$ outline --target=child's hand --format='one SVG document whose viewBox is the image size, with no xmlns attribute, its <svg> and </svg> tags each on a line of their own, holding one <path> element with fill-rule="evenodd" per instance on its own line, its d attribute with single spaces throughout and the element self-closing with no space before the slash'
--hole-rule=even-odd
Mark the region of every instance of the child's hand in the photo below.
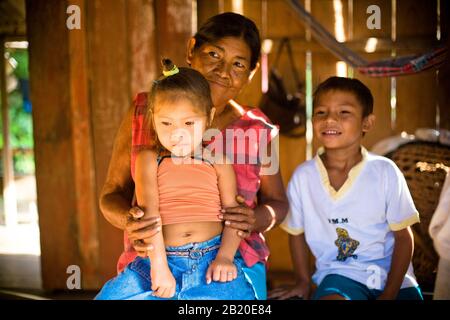
<svg viewBox="0 0 450 320">
<path fill-rule="evenodd" d="M 176 282 L 168 266 L 157 268 L 151 268 L 151 276 L 153 295 L 162 298 L 170 298 L 174 296 L 176 289 Z"/>
<path fill-rule="evenodd" d="M 306 299 L 310 298 L 309 297 L 310 291 L 310 283 L 305 281 L 298 281 L 297 283 L 293 285 L 285 286 L 275 289 L 270 292 L 268 296 L 269 299 L 273 299 L 284 300 L 295 297 Z"/>
<path fill-rule="evenodd" d="M 233 281 L 237 276 L 237 269 L 232 259 L 227 258 L 219 256 L 216 256 L 215 260 L 211 263 L 206 273 L 206 281 L 208 285 L 212 280 L 216 281 L 225 282 Z"/>
</svg>

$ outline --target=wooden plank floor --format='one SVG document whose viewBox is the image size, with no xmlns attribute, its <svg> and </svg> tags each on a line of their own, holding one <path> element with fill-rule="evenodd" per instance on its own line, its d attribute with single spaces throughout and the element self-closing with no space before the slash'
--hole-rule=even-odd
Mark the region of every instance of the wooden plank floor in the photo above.
<svg viewBox="0 0 450 320">
<path fill-rule="evenodd" d="M 97 292 L 79 290 L 46 292 L 42 288 L 40 264 L 40 256 L 28 254 L 0 254 L 0 300 L 44 300 L 48 299 L 57 300 L 90 300 L 94 298 Z"/>
<path fill-rule="evenodd" d="M 0 288 L 10 288 L 38 290 L 42 288 L 40 265 L 40 256 L 23 254 L 0 254 Z"/>
</svg>

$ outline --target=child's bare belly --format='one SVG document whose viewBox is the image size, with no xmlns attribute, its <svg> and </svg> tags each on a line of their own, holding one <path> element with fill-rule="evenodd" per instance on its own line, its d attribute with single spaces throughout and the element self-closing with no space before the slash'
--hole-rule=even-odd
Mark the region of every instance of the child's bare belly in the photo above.
<svg viewBox="0 0 450 320">
<path fill-rule="evenodd" d="M 223 226 L 222 222 L 193 222 L 191 223 L 180 223 L 176 224 L 164 225 L 162 231 L 163 229 L 164 242 L 166 246 L 179 246 L 184 245 L 188 243 L 195 242 L 202 242 L 210 239 L 222 233 Z"/>
</svg>

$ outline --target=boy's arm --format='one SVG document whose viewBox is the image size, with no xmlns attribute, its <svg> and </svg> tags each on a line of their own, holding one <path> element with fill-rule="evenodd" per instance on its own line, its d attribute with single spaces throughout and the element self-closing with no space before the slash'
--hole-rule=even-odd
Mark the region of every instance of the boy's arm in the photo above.
<svg viewBox="0 0 450 320">
<path fill-rule="evenodd" d="M 207 271 L 206 278 L 208 284 L 211 280 L 224 282 L 234 280 L 237 276 L 236 268 L 233 262 L 235 254 L 238 249 L 241 239 L 234 228 L 227 226 L 227 221 L 222 233 L 221 245 L 215 259 L 211 264 Z M 218 178 L 218 184 L 222 208 L 233 207 L 238 205 L 236 200 L 237 190 L 237 186 L 235 174 L 232 165 L 228 164 L 216 164 L 215 167 Z"/>
<path fill-rule="evenodd" d="M 269 298 L 282 300 L 294 297 L 301 297 L 308 300 L 310 291 L 311 284 L 309 266 L 309 252 L 304 233 L 297 235 L 293 235 L 289 234 L 289 244 L 294 270 L 295 284 L 278 288 L 270 292 Z"/>
<path fill-rule="evenodd" d="M 289 241 L 290 251 L 292 259 L 294 270 L 294 275 L 297 283 L 302 282 L 310 285 L 309 256 L 309 252 L 304 233 L 302 233 L 298 235 L 289 235 Z"/>
<path fill-rule="evenodd" d="M 412 232 L 410 227 L 400 230 L 394 232 L 395 241 L 391 265 L 386 284 L 383 292 L 378 299 L 396 299 L 397 296 L 402 284 L 405 275 L 412 258 L 414 245 Z"/>
<path fill-rule="evenodd" d="M 159 212 L 159 196 L 157 180 L 157 156 L 155 152 L 151 150 L 144 150 L 139 152 L 136 158 L 135 168 L 136 196 L 138 205 L 144 212 L 144 217 L 160 217 Z M 158 232 L 152 239 L 153 250 L 147 252 L 151 262 L 151 271 L 152 289 L 155 295 L 161 297 L 172 297 L 175 292 L 175 281 L 168 266 L 163 236 L 163 232 Z"/>
</svg>

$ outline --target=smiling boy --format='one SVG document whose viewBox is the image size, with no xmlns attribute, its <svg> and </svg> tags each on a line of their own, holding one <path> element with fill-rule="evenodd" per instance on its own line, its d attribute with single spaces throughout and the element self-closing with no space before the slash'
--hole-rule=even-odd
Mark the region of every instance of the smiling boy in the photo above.
<svg viewBox="0 0 450 320">
<path fill-rule="evenodd" d="M 357 79 L 331 77 L 319 85 L 314 95 L 313 126 L 315 137 L 322 145 L 315 157 L 296 168 L 288 186 L 288 196 L 290 204 L 290 212 L 281 226 L 289 235 L 289 240 L 297 283 L 289 288 L 281 288 L 271 293 L 273 298 L 308 297 L 310 293 L 310 274 L 308 268 L 308 246 L 316 260 L 316 269 L 312 279 L 317 286 L 313 299 L 423 299 L 415 278 L 411 262 L 413 251 L 413 238 L 410 226 L 420 220 L 403 175 L 395 164 L 389 159 L 369 153 L 361 144 L 362 138 L 374 126 L 373 98 L 369 89 Z"/>
</svg>

